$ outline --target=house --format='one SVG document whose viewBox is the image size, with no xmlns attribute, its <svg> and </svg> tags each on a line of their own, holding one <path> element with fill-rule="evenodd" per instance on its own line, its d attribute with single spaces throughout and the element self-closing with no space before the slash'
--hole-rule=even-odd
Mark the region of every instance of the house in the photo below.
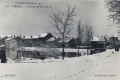
<svg viewBox="0 0 120 80">
<path fill-rule="evenodd" d="M 50 33 L 42 33 L 39 37 L 42 42 L 44 43 L 49 39 L 52 37 L 55 37 Z"/>
<path fill-rule="evenodd" d="M 21 36 L 21 40 L 25 47 L 38 47 L 39 45 L 39 47 L 43 45 L 41 44 L 45 44 L 45 42 L 50 38 L 54 36 L 50 33 L 44 33 L 38 36 Z"/>
<path fill-rule="evenodd" d="M 26 47 L 30 47 L 39 46 L 37 44 L 39 41 L 39 36 L 23 36 L 22 38 L 21 36 L 21 41 L 24 45 Z M 19 39 L 19 41 L 20 41 L 20 40 Z"/>
<path fill-rule="evenodd" d="M 65 48 L 76 48 L 75 38 L 74 40 L 74 38 L 70 38 L 68 37 L 64 39 Z M 61 39 L 59 42 L 59 47 L 62 47 L 62 43 L 63 44 Z"/>
<path fill-rule="evenodd" d="M 113 36 L 109 36 L 109 40 L 110 42 L 114 42 L 114 41 L 118 40 L 118 36 L 116 35 L 111 35 Z"/>
<path fill-rule="evenodd" d="M 111 35 L 113 36 L 109 36 L 109 41 L 111 44 L 115 44 L 117 40 L 118 42 L 119 40 L 118 41 L 118 36 L 116 35 Z"/>
<path fill-rule="evenodd" d="M 94 37 L 92 38 L 94 39 L 90 40 L 91 44 L 91 48 L 93 49 L 100 48 L 105 48 L 105 40 L 102 38 L 98 37 Z"/>
<path fill-rule="evenodd" d="M 47 46 L 48 45 L 52 45 L 58 47 L 59 41 L 62 40 L 58 37 L 52 37 L 46 41 Z"/>
<path fill-rule="evenodd" d="M 111 35 L 113 36 L 109 36 L 109 46 L 113 47 L 114 48 L 116 46 L 120 47 L 120 42 L 117 35 Z"/>
<path fill-rule="evenodd" d="M 6 57 L 8 57 L 12 59 L 16 59 L 18 55 L 17 52 L 17 41 L 16 40 L 12 38 L 9 38 L 5 40 L 6 52 Z"/>
</svg>

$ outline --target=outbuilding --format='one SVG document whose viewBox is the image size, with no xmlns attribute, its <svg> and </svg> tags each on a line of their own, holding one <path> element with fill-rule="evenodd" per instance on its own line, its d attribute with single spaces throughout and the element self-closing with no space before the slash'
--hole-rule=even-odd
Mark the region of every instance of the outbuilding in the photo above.
<svg viewBox="0 0 120 80">
<path fill-rule="evenodd" d="M 18 54 L 17 53 L 17 41 L 16 40 L 12 38 L 9 38 L 5 40 L 6 50 L 6 57 L 8 57 L 12 59 L 16 59 Z"/>
</svg>

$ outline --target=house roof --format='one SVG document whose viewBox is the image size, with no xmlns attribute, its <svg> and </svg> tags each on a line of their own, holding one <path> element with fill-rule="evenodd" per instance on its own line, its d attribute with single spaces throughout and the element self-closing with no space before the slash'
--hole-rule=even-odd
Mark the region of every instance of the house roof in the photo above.
<svg viewBox="0 0 120 80">
<path fill-rule="evenodd" d="M 39 38 L 39 36 L 22 36 L 22 39 L 34 39 Z"/>
<path fill-rule="evenodd" d="M 93 39 L 89 41 L 105 41 L 104 37 L 93 37 Z"/>
<path fill-rule="evenodd" d="M 7 37 L 11 37 L 11 35 L 0 35 L 0 37 L 1 39 Z"/>
<path fill-rule="evenodd" d="M 116 35 L 111 35 L 113 36 L 108 36 L 111 37 L 119 37 Z"/>
<path fill-rule="evenodd" d="M 55 41 L 57 39 L 55 37 L 51 37 L 51 38 L 46 41 Z"/>
<path fill-rule="evenodd" d="M 44 37 L 48 35 L 48 33 L 43 33 L 40 35 L 40 37 Z"/>
<path fill-rule="evenodd" d="M 16 37 L 14 38 L 19 37 L 21 37 L 23 39 L 30 39 L 43 38 L 45 37 L 49 34 L 51 33 L 42 33 L 41 35 L 37 36 L 21 36 L 9 35 L 0 35 L 0 37 L 1 39 L 5 37 L 7 37 L 11 38 L 9 37 L 13 38 Z"/>
<path fill-rule="evenodd" d="M 115 37 L 119 37 L 117 35 L 113 35 Z"/>
<path fill-rule="evenodd" d="M 46 37 L 49 33 L 42 33 L 41 35 L 37 36 L 31 36 L 33 37 L 29 36 L 24 36 L 21 38 L 25 39 L 31 39 L 42 38 Z M 24 37 L 25 37 L 26 38 L 24 38 Z"/>
<path fill-rule="evenodd" d="M 66 38 L 65 37 L 64 42 L 68 42 L 74 38 Z M 62 42 L 62 40 L 58 41 L 61 42 Z"/>
<path fill-rule="evenodd" d="M 30 39 L 32 37 L 30 36 L 24 36 L 23 39 Z"/>
<path fill-rule="evenodd" d="M 8 38 L 5 40 L 10 40 L 14 38 Z"/>
<path fill-rule="evenodd" d="M 32 38 L 39 38 L 39 36 L 32 36 Z"/>
<path fill-rule="evenodd" d="M 99 41 L 99 38 L 97 37 L 92 37 L 94 38 L 90 41 Z"/>
</svg>

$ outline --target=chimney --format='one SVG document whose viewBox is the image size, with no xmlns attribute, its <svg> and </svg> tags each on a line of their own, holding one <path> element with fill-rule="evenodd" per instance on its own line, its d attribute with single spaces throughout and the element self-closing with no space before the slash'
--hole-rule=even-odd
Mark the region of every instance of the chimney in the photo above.
<svg viewBox="0 0 120 80">
<path fill-rule="evenodd" d="M 31 37 L 32 39 L 32 34 Z"/>
</svg>

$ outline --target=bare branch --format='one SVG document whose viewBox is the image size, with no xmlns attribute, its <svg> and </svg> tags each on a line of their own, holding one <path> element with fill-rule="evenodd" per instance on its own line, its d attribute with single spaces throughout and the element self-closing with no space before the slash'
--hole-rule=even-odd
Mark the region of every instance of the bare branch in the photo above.
<svg viewBox="0 0 120 80">
<path fill-rule="evenodd" d="M 120 1 L 118 0 L 107 0 L 106 2 L 107 6 L 106 7 L 108 8 L 108 12 L 110 12 L 110 13 L 109 17 L 108 15 L 109 19 L 113 19 L 113 25 L 115 23 L 116 24 L 120 24 Z"/>
<path fill-rule="evenodd" d="M 72 6 L 68 5 L 66 10 L 63 12 L 61 11 L 57 13 L 52 13 L 52 15 L 50 15 L 50 19 L 52 20 L 49 21 L 51 25 L 53 25 L 55 28 L 60 34 L 61 35 L 62 35 L 63 40 L 64 38 L 64 36 L 69 34 L 71 31 L 74 20 L 75 14 L 76 16 L 75 11 L 75 7 L 71 8 L 71 7 Z"/>
</svg>

